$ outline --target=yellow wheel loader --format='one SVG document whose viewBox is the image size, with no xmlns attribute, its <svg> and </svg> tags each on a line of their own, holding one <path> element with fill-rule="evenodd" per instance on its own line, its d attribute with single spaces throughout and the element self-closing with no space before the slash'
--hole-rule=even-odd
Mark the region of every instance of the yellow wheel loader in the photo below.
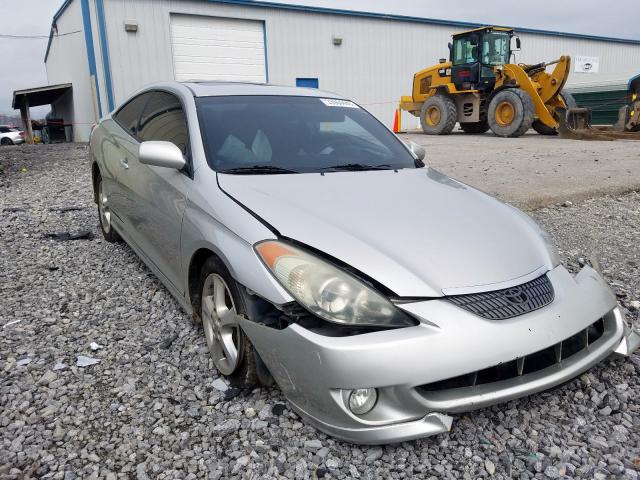
<svg viewBox="0 0 640 480">
<path fill-rule="evenodd" d="M 559 126 L 559 112 L 577 106 L 570 94 L 561 92 L 569 74 L 571 61 L 569 56 L 563 56 L 554 61 L 530 65 L 510 63 L 514 50 L 520 50 L 520 40 L 513 29 L 497 27 L 484 27 L 453 35 L 453 43 L 449 44 L 450 60 L 441 59 L 439 64 L 420 71 L 414 75 L 412 96 L 401 97 L 400 108 L 420 118 L 421 127 L 425 133 L 435 135 L 450 134 L 457 122 L 465 133 L 483 133 L 491 129 L 496 135 L 504 137 L 519 137 L 532 127 L 540 134 L 552 135 L 557 133 Z M 554 70 L 549 74 L 545 68 L 555 64 Z"/>
</svg>

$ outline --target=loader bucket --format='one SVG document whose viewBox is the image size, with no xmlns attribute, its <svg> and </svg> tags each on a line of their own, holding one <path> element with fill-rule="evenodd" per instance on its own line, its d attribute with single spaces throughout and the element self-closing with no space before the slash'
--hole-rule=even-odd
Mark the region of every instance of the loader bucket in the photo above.
<svg viewBox="0 0 640 480">
<path fill-rule="evenodd" d="M 591 110 L 587 108 L 573 108 L 569 109 L 557 108 L 556 111 L 558 115 L 559 125 L 558 131 L 560 138 L 579 140 L 614 140 L 619 139 L 636 140 L 640 140 L 640 133 L 636 132 L 627 132 L 623 131 L 624 127 L 620 128 L 619 122 L 612 126 L 602 127 L 593 127 L 592 120 Z"/>
</svg>

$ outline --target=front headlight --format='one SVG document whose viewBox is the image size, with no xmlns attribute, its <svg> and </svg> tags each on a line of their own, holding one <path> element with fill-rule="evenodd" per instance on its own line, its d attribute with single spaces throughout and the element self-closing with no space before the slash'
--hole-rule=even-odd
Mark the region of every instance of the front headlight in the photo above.
<svg viewBox="0 0 640 480">
<path fill-rule="evenodd" d="M 356 278 L 327 262 L 298 248 L 282 242 L 268 240 L 255 245 L 255 250 L 278 281 L 298 302 L 312 313 L 328 321 L 353 326 L 394 327 L 403 327 L 415 325 L 415 321 L 397 308 L 387 299 Z"/>
</svg>

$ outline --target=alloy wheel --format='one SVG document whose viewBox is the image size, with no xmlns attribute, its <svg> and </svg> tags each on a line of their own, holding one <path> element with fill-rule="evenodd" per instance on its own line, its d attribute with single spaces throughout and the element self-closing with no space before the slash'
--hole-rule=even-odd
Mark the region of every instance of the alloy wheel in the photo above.
<svg viewBox="0 0 640 480">
<path fill-rule="evenodd" d="M 98 205 L 100 218 L 103 228 L 106 233 L 109 233 L 111 229 L 111 215 L 107 196 L 103 190 L 102 181 L 100 181 L 98 185 Z"/>
<path fill-rule="evenodd" d="M 219 372 L 225 375 L 229 375 L 234 372 L 241 360 L 240 355 L 242 345 L 240 344 L 242 336 L 240 334 L 236 308 L 228 285 L 220 275 L 212 273 L 205 280 L 202 293 L 201 315 L 207 344 L 212 358 Z"/>
</svg>

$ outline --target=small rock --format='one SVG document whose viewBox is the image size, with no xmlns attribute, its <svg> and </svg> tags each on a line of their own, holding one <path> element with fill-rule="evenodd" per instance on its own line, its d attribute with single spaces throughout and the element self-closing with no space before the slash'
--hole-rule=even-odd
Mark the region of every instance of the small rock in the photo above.
<svg viewBox="0 0 640 480">
<path fill-rule="evenodd" d="M 560 477 L 560 474 L 558 470 L 555 466 L 549 465 L 544 471 L 546 477 L 555 479 Z"/>
<path fill-rule="evenodd" d="M 486 459 L 484 463 L 485 469 L 490 475 L 493 475 L 494 474 L 496 469 L 495 465 L 491 460 L 487 459 Z"/>
<path fill-rule="evenodd" d="M 328 458 L 325 463 L 326 467 L 332 470 L 337 469 L 339 466 L 339 461 L 333 458 Z"/>
<path fill-rule="evenodd" d="M 25 366 L 32 362 L 32 358 L 27 357 L 19 360 L 16 362 L 16 366 L 21 367 L 21 366 Z"/>
<path fill-rule="evenodd" d="M 234 419 L 228 419 L 221 424 L 214 426 L 213 431 L 225 434 L 228 433 L 239 430 L 241 426 L 240 420 Z"/>
<path fill-rule="evenodd" d="M 57 377 L 56 373 L 52 371 L 48 371 L 44 373 L 44 375 L 39 379 L 38 384 L 41 385 L 47 385 L 56 379 Z"/>
<path fill-rule="evenodd" d="M 261 430 L 268 427 L 268 425 L 269 425 L 267 421 L 257 419 L 253 424 L 253 428 L 256 430 Z"/>
<path fill-rule="evenodd" d="M 304 448 L 307 450 L 312 451 L 316 451 L 322 448 L 322 444 L 320 440 L 315 439 L 313 440 L 309 440 L 304 442 Z"/>
<path fill-rule="evenodd" d="M 286 405 L 281 403 L 273 406 L 272 411 L 273 415 L 277 416 L 281 416 L 286 408 Z"/>
<path fill-rule="evenodd" d="M 557 446 L 554 445 L 549 448 L 549 454 L 548 452 L 549 457 L 554 458 L 560 458 L 562 454 L 562 450 Z"/>
<path fill-rule="evenodd" d="M 61 361 L 57 361 L 53 367 L 53 370 L 56 371 L 64 369 L 68 366 L 67 365 Z"/>
<path fill-rule="evenodd" d="M 95 342 L 91 342 L 90 345 L 90 349 L 93 351 L 97 351 L 103 349 L 103 346 Z"/>
<path fill-rule="evenodd" d="M 77 355 L 77 361 L 76 365 L 79 367 L 86 367 L 94 365 L 100 362 L 100 359 L 93 358 L 81 355 Z"/>
<path fill-rule="evenodd" d="M 326 447 L 322 447 L 324 448 L 319 449 L 316 453 L 317 456 L 322 459 L 325 459 L 329 453 L 329 449 Z"/>
<path fill-rule="evenodd" d="M 609 446 L 605 439 L 601 437 L 597 436 L 590 436 L 588 439 L 589 444 L 594 447 L 598 449 L 603 451 L 607 451 L 609 450 Z"/>
<path fill-rule="evenodd" d="M 366 454 L 365 461 L 367 463 L 371 463 L 379 459 L 383 456 L 383 449 L 380 447 L 376 447 L 368 450 Z"/>
<path fill-rule="evenodd" d="M 229 387 L 226 381 L 221 378 L 216 378 L 212 383 L 212 387 L 219 391 L 224 392 L 229 389 Z"/>
<path fill-rule="evenodd" d="M 605 406 L 605 407 L 599 410 L 599 414 L 604 416 L 608 416 L 611 415 L 612 411 L 612 408 L 609 406 Z"/>
</svg>

